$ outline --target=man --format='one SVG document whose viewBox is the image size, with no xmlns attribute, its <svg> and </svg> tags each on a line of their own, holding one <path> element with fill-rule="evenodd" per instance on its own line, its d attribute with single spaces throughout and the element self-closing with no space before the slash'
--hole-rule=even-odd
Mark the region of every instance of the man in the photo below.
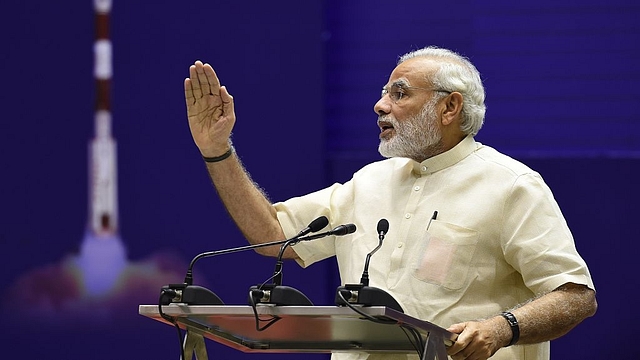
<svg viewBox="0 0 640 360">
<path fill-rule="evenodd" d="M 358 283 L 366 254 L 377 245 L 377 235 L 372 228 L 381 217 L 389 220 L 390 231 L 369 270 L 371 285 L 389 292 L 408 314 L 444 326 L 459 336 L 447 352 L 455 359 L 549 359 L 549 341 L 563 335 L 596 311 L 595 291 L 587 266 L 576 251 L 572 236 L 550 191 L 539 175 L 524 165 L 473 140 L 483 123 L 485 109 L 483 88 L 478 71 L 467 59 L 449 50 L 429 47 L 403 55 L 392 73 L 374 109 L 381 130 L 379 152 L 388 159 L 367 165 L 344 184 L 337 184 L 314 193 L 272 205 L 252 181 L 235 154 L 229 138 L 235 121 L 233 100 L 210 66 L 198 61 L 192 66 L 185 87 L 189 123 L 194 140 L 206 162 L 210 176 L 225 206 L 247 239 L 252 242 L 292 237 L 311 220 L 322 215 L 327 216 L 331 224 L 354 223 L 359 227 L 350 240 L 328 238 L 299 244 L 285 254 L 305 266 L 331 256 L 337 257 L 342 283 Z M 371 354 L 369 358 L 407 358 L 403 355 Z M 275 256 L 279 249 L 264 248 L 260 253 Z M 367 354 L 340 354 L 345 358 L 367 357 Z"/>
</svg>

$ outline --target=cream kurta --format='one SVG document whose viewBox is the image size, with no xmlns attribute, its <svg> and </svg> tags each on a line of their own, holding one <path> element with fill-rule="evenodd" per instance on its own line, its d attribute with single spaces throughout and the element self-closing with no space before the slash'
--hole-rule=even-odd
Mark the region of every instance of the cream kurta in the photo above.
<svg viewBox="0 0 640 360">
<path fill-rule="evenodd" d="M 385 290 L 395 297 L 407 314 L 446 327 L 454 323 L 490 317 L 568 282 L 587 285 L 594 288 L 587 266 L 576 250 L 571 233 L 551 192 L 539 175 L 524 165 L 468 137 L 450 151 L 419 163 L 405 158 L 393 158 L 371 164 L 358 171 L 350 181 L 274 205 L 281 225 L 287 236 L 293 236 L 319 215 L 328 216 L 331 227 L 346 223 L 354 223 L 357 227 L 355 234 L 300 243 L 294 247 L 303 266 L 336 255 L 342 283 L 359 283 L 366 256 L 378 243 L 376 226 L 380 218 L 388 219 L 390 226 L 382 247 L 372 258 L 369 271 L 370 285 Z M 549 342 L 535 345 L 515 346 L 499 350 L 492 359 L 549 359 Z M 395 356 L 375 354 L 368 358 L 405 359 L 407 355 Z M 354 358 L 359 354 L 339 354 L 340 358 Z M 436 210 L 437 219 L 429 222 Z"/>
</svg>

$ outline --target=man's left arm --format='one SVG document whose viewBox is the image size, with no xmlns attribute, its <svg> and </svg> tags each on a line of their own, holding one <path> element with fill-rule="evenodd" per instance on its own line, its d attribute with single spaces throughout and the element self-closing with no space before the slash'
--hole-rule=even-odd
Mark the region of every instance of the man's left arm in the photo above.
<svg viewBox="0 0 640 360">
<path fill-rule="evenodd" d="M 519 339 L 516 344 L 530 344 L 548 341 L 561 337 L 585 319 L 595 314 L 597 307 L 595 291 L 586 286 L 572 283 L 567 283 L 546 294 L 536 298 L 510 311 L 517 321 L 519 329 Z M 459 334 L 457 340 L 448 350 L 448 354 L 452 356 L 454 360 L 465 359 L 471 360 L 488 358 L 501 348 L 509 345 L 514 334 L 509 323 L 503 315 L 497 315 L 491 318 L 480 321 L 472 321 L 451 325 L 447 330 L 454 333 Z"/>
</svg>

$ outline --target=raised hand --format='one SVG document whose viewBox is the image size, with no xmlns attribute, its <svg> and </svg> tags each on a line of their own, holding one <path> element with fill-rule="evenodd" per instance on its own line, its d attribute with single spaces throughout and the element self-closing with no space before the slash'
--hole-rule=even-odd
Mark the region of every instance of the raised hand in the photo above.
<svg viewBox="0 0 640 360">
<path fill-rule="evenodd" d="M 227 91 L 226 87 L 220 85 L 217 75 L 211 66 L 200 61 L 196 61 L 189 69 L 190 76 L 184 82 L 185 96 L 189 126 L 194 140 L 202 155 L 208 157 L 218 156 L 226 152 L 229 148 L 229 139 L 236 119 L 234 109 L 233 98 Z"/>
</svg>

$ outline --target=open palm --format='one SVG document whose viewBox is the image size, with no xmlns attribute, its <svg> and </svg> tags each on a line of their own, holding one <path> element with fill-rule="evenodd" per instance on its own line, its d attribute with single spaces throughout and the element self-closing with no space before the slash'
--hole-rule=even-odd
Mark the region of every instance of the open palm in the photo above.
<svg viewBox="0 0 640 360">
<path fill-rule="evenodd" d="M 235 122 L 235 115 L 233 105 L 233 99 L 224 86 L 220 86 L 220 83 L 213 68 L 208 64 L 197 61 L 189 69 L 190 77 L 184 80 L 185 96 L 189 125 L 193 138 L 203 156 L 218 156 L 229 148 L 229 138 Z"/>
</svg>

